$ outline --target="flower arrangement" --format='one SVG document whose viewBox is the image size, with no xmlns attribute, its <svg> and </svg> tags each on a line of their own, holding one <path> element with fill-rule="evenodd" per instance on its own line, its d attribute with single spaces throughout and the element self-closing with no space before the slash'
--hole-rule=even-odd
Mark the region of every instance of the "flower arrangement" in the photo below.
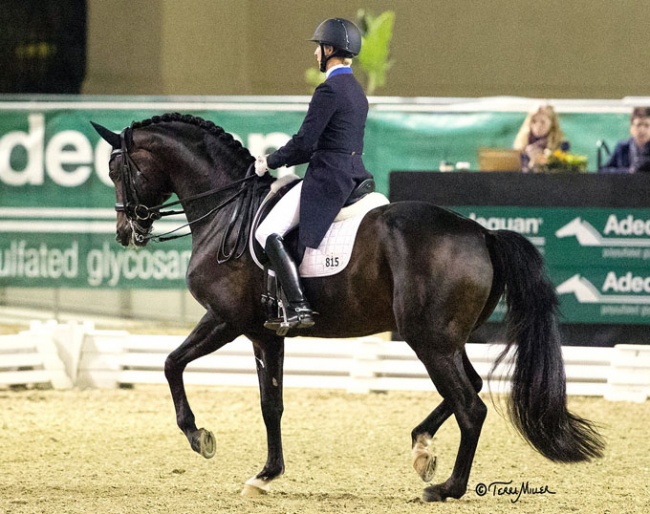
<svg viewBox="0 0 650 514">
<path fill-rule="evenodd" d="M 546 164 L 542 166 L 540 171 L 544 172 L 559 173 L 585 173 L 587 168 L 587 156 L 571 154 L 561 149 L 559 149 L 552 152 L 549 151 Z"/>
</svg>

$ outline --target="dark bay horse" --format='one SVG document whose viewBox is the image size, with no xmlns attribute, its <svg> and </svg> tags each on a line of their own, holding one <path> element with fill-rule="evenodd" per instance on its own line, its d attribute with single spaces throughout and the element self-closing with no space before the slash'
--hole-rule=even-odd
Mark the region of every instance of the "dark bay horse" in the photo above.
<svg viewBox="0 0 650 514">
<path fill-rule="evenodd" d="M 414 468 L 426 482 L 432 479 L 435 460 L 427 445 L 446 419 L 454 414 L 462 435 L 451 477 L 425 489 L 424 500 L 440 501 L 464 496 L 487 407 L 478 395 L 483 382 L 468 359 L 464 347 L 471 333 L 487 320 L 503 294 L 507 305 L 508 343 L 502 357 L 512 348 L 515 352 L 509 415 L 519 432 L 542 455 L 556 462 L 578 462 L 601 456 L 605 445 L 590 422 L 568 411 L 564 368 L 556 318 L 557 299 L 554 287 L 546 277 L 542 257 L 525 237 L 507 230 L 489 231 L 475 222 L 425 202 L 398 202 L 370 210 L 361 224 L 350 263 L 344 271 L 329 277 L 304 279 L 305 292 L 319 315 L 315 326 L 299 334 L 318 337 L 352 337 L 397 330 L 424 365 L 443 401 L 411 432 Z M 260 387 L 262 412 L 267 432 L 267 460 L 262 470 L 247 482 L 247 492 L 266 490 L 271 482 L 285 472 L 281 433 L 284 338 L 264 328 L 265 314 L 261 304 L 264 276 L 246 248 L 251 214 L 274 179 L 247 174 L 253 159 L 249 151 L 213 123 L 190 115 L 168 114 L 132 124 L 119 135 L 95 124 L 96 130 L 114 147 L 109 171 L 116 188 L 117 240 L 123 245 L 146 245 L 153 222 L 160 217 L 171 194 L 176 193 L 191 226 L 192 255 L 187 274 L 188 288 L 207 312 L 181 346 L 169 355 L 164 366 L 176 411 L 177 423 L 194 450 L 209 459 L 216 452 L 213 433 L 197 426 L 184 389 L 183 372 L 188 363 L 218 349 L 243 334 L 252 341 Z"/>
</svg>

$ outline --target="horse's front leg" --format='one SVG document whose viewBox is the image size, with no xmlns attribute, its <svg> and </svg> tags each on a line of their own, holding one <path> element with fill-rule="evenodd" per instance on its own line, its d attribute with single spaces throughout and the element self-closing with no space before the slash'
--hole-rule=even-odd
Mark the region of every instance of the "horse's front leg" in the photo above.
<svg viewBox="0 0 650 514">
<path fill-rule="evenodd" d="M 166 358 L 165 365 L 165 375 L 169 385 L 176 412 L 177 424 L 188 440 L 192 449 L 206 458 L 212 458 L 216 452 L 216 442 L 213 433 L 204 429 L 197 429 L 195 422 L 195 417 L 190 407 L 184 386 L 183 373 L 188 364 L 198 358 L 215 351 L 234 339 L 238 334 L 225 323 L 218 323 L 214 316 L 208 311 L 183 343 Z"/>
<path fill-rule="evenodd" d="M 271 482 L 284 473 L 284 463 L 281 432 L 281 419 L 283 412 L 283 373 L 284 351 L 284 338 L 270 334 L 263 337 L 247 335 L 253 342 L 260 392 L 262 412 L 267 434 L 267 460 L 264 469 L 247 481 L 241 494 L 245 496 L 254 496 L 265 493 L 270 487 Z"/>
</svg>

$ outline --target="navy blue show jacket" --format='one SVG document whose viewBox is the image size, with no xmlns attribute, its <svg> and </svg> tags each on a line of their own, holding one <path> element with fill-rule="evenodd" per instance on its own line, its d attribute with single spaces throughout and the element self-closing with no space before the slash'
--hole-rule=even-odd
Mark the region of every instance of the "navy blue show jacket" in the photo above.
<svg viewBox="0 0 650 514">
<path fill-rule="evenodd" d="M 306 247 L 317 248 L 334 219 L 356 186 L 364 180 L 372 177 L 363 164 L 362 157 L 365 126 L 368 112 L 368 101 L 362 88 L 353 75 L 350 68 L 338 68 L 332 72 L 326 81 L 317 87 L 310 102 L 307 114 L 298 132 L 285 145 L 269 155 L 267 160 L 269 167 L 273 169 L 283 166 L 291 166 L 309 162 L 303 183 L 300 204 L 299 241 Z"/>
</svg>

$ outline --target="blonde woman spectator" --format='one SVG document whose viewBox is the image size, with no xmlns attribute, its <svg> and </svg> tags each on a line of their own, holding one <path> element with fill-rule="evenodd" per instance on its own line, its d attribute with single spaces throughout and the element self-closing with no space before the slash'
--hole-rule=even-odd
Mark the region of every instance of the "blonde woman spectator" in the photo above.
<svg viewBox="0 0 650 514">
<path fill-rule="evenodd" d="M 528 114 L 515 139 L 513 147 L 521 152 L 521 163 L 523 172 L 538 172 L 547 162 L 548 156 L 557 149 L 568 150 L 570 144 L 564 140 L 564 135 L 560 127 L 558 117 L 553 107 L 547 103 L 535 108 Z"/>
</svg>

